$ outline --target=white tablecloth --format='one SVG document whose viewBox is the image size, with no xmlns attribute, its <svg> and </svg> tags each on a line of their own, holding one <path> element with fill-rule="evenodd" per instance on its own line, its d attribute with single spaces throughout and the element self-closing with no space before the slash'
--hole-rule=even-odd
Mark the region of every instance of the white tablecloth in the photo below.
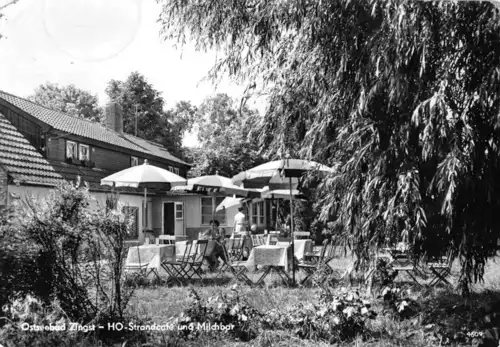
<svg viewBox="0 0 500 347">
<path fill-rule="evenodd" d="M 250 255 L 245 265 L 248 271 L 253 271 L 256 266 L 277 266 L 284 267 L 285 271 L 288 271 L 289 264 L 292 264 L 293 259 L 291 249 L 288 244 L 286 245 L 264 245 L 252 248 Z"/>
<path fill-rule="evenodd" d="M 148 244 L 150 245 L 145 245 L 133 247 L 129 248 L 127 257 L 126 261 L 126 265 L 138 264 L 142 264 L 149 263 L 147 268 L 155 268 L 159 270 L 163 261 L 168 260 L 175 260 L 175 245 L 162 245 Z"/>
<path fill-rule="evenodd" d="M 294 243 L 294 254 L 295 256 L 299 261 L 304 259 L 304 254 L 307 253 L 305 252 L 312 253 L 313 249 L 313 245 L 312 240 L 295 240 Z M 290 242 L 278 242 L 277 245 L 281 246 L 285 246 L 289 245 L 291 246 Z"/>
</svg>

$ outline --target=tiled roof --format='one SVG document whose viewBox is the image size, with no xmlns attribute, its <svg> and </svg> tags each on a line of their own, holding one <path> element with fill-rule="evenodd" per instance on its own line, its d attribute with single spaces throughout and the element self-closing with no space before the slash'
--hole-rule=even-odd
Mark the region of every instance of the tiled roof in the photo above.
<svg viewBox="0 0 500 347">
<path fill-rule="evenodd" d="M 83 181 L 87 182 L 92 190 L 110 191 L 112 187 L 100 185 L 100 180 L 114 172 L 96 168 L 83 167 L 67 164 L 68 163 L 49 160 L 43 157 L 15 127 L 11 122 L 0 113 L 0 165 L 7 170 L 9 175 L 16 183 L 54 187 L 66 181 L 70 181 L 75 182 L 79 175 Z M 119 187 L 116 191 L 127 193 L 135 193 L 142 194 L 142 189 Z M 150 189 L 149 193 L 162 193 L 160 190 Z"/>
<path fill-rule="evenodd" d="M 132 150 L 182 164 L 191 166 L 190 165 L 169 153 L 166 149 L 159 145 L 128 134 L 121 135 L 99 123 L 76 117 L 70 116 L 64 113 L 48 109 L 42 106 L 25 99 L 0 91 L 0 98 L 24 111 L 46 124 L 58 130 L 105 143 L 118 146 L 128 150 Z"/>
<path fill-rule="evenodd" d="M 16 181 L 31 184 L 53 186 L 63 182 L 63 178 L 50 164 L 6 118 L 0 113 L 0 163 L 8 172 L 11 177 Z"/>
</svg>

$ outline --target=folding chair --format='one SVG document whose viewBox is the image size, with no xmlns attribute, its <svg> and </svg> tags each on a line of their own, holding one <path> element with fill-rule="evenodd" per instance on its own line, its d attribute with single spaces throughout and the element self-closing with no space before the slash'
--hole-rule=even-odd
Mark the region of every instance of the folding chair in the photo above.
<svg viewBox="0 0 500 347">
<path fill-rule="evenodd" d="M 251 235 L 251 237 L 252 243 L 254 247 L 257 246 L 261 245 L 260 242 L 259 236 L 257 235 Z"/>
<path fill-rule="evenodd" d="M 228 239 L 224 240 L 226 248 L 230 257 L 235 260 L 241 260 L 243 253 L 244 239 L 242 238 L 236 238 L 232 239 Z"/>
<path fill-rule="evenodd" d="M 176 239 L 176 237 L 175 236 L 167 235 L 159 235 L 158 239 L 157 237 L 156 240 L 156 245 L 164 244 L 171 244 L 175 245 Z"/>
<path fill-rule="evenodd" d="M 152 272 L 159 280 L 160 278 L 159 273 L 158 273 L 156 268 L 150 268 L 148 270 L 149 262 L 141 262 L 140 255 L 140 251 L 138 247 L 139 246 L 129 247 L 129 252 L 137 251 L 138 258 L 138 262 L 134 263 L 126 263 L 124 269 L 127 274 L 130 270 L 134 272 L 138 275 L 142 275 L 146 277 L 148 277 Z"/>
<path fill-rule="evenodd" d="M 181 285 L 182 285 L 181 279 L 183 278 L 183 274 L 181 271 L 184 266 L 185 262 L 188 261 L 191 256 L 192 242 L 191 240 L 186 241 L 186 246 L 183 255 L 178 259 L 172 260 L 168 260 L 164 261 L 161 265 L 164 270 L 170 275 L 167 281 L 174 280 Z"/>
<path fill-rule="evenodd" d="M 441 282 L 451 286 L 451 283 L 446 278 L 451 275 L 451 260 L 447 257 L 443 257 L 436 260 L 437 261 L 428 262 L 427 265 L 433 275 L 433 277 L 429 285 L 434 286 Z"/>
<path fill-rule="evenodd" d="M 334 257 L 334 246 L 332 243 L 328 243 L 322 247 L 319 254 L 313 254 L 309 256 L 313 259 L 309 261 L 302 261 L 297 264 L 298 268 L 304 270 L 306 273 L 306 277 L 299 283 L 303 285 L 316 271 L 322 267 L 328 276 L 334 272 L 329 263 Z"/>
<path fill-rule="evenodd" d="M 179 271 L 182 275 L 182 279 L 189 280 L 196 274 L 202 280 L 201 274 L 202 266 L 206 256 L 210 244 L 212 248 L 211 253 L 215 245 L 215 241 L 203 240 L 198 240 L 196 244 L 195 253 L 182 261 L 183 265 L 179 267 Z"/>
<path fill-rule="evenodd" d="M 311 234 L 310 232 L 300 231 L 296 231 L 298 232 L 294 232 L 293 235 L 294 239 L 309 239 Z"/>
<path fill-rule="evenodd" d="M 229 270 L 233 276 L 233 278 L 230 282 L 230 284 L 235 281 L 238 280 L 242 281 L 249 285 L 253 286 L 255 284 L 246 276 L 245 272 L 247 271 L 246 265 L 246 261 L 236 260 L 231 259 L 225 244 L 223 244 L 224 259 L 224 263 L 220 268 L 218 273 L 216 277 L 218 278 L 225 272 Z"/>
<path fill-rule="evenodd" d="M 391 264 L 393 270 L 397 272 L 397 274 L 402 273 L 402 272 L 407 273 L 410 277 L 416 284 L 420 286 L 420 284 L 416 278 L 415 274 L 423 278 L 422 274 L 418 268 L 414 263 L 407 252 L 403 253 L 398 252 L 397 254 L 393 252 L 391 255 L 393 260 Z"/>
<path fill-rule="evenodd" d="M 266 245 L 276 245 L 279 241 L 279 239 L 278 234 L 269 234 L 266 243 Z"/>
</svg>

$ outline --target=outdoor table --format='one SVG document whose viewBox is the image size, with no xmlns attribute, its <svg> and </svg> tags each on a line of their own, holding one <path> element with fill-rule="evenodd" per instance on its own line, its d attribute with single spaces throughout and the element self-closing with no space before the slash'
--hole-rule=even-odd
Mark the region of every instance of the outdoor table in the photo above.
<svg viewBox="0 0 500 347">
<path fill-rule="evenodd" d="M 264 245 L 253 248 L 247 261 L 245 266 L 250 272 L 257 266 L 267 266 L 267 268 L 263 274 L 255 284 L 261 284 L 265 277 L 274 269 L 286 282 L 290 283 L 290 278 L 287 273 L 289 266 L 293 261 L 293 257 L 290 245 L 286 244 L 287 245 Z"/>
<path fill-rule="evenodd" d="M 150 245 L 145 245 L 133 247 L 129 248 L 125 266 L 133 267 L 139 264 L 139 268 L 144 264 L 146 268 L 151 270 L 155 270 L 155 275 L 160 268 L 163 261 L 168 260 L 175 259 L 175 245 L 164 245 L 148 244 Z"/>
<path fill-rule="evenodd" d="M 308 239 L 304 239 L 306 240 L 294 240 L 294 254 L 295 258 L 299 261 L 305 259 L 305 255 L 313 252 L 313 245 L 312 240 Z M 291 246 L 290 242 L 278 242 L 277 245 L 280 246 Z"/>
</svg>

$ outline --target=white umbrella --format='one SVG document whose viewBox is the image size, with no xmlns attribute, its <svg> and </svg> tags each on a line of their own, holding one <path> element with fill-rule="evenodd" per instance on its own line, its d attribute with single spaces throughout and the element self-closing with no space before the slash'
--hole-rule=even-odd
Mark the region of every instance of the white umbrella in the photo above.
<svg viewBox="0 0 500 347">
<path fill-rule="evenodd" d="M 289 192 L 291 221 L 290 228 L 292 238 L 291 242 L 292 254 L 294 254 L 294 241 L 293 234 L 294 230 L 293 211 L 293 201 L 294 197 L 293 190 L 297 188 L 298 179 L 308 172 L 313 171 L 324 174 L 334 173 L 335 170 L 319 163 L 312 161 L 297 159 L 283 159 L 266 163 L 235 175 L 232 179 L 233 184 L 242 185 L 247 188 L 261 188 L 267 186 L 273 189 L 280 189 L 287 188 Z M 293 284 L 295 284 L 295 266 L 292 262 L 292 268 Z M 285 181 L 288 177 L 288 182 Z"/>
<path fill-rule="evenodd" d="M 208 175 L 189 179 L 186 185 L 173 187 L 172 190 L 205 193 L 212 196 L 212 219 L 215 219 L 216 208 L 215 203 L 215 196 L 234 196 L 247 197 L 252 194 L 260 194 L 233 184 L 231 179 L 223 176 L 219 176 L 217 172 L 216 175 Z"/>
<path fill-rule="evenodd" d="M 126 169 L 106 177 L 101 180 L 101 185 L 104 185 L 120 187 L 132 187 L 136 188 L 140 186 L 144 186 L 144 217 L 146 213 L 147 199 L 147 184 L 164 183 L 168 183 L 171 187 L 179 185 L 183 185 L 187 183 L 186 179 L 167 170 L 151 165 L 149 165 L 147 160 L 145 160 L 143 165 L 134 166 Z M 143 216 L 143 232 L 146 228 L 145 219 Z"/>
<path fill-rule="evenodd" d="M 243 198 L 226 197 L 217 207 L 216 210 L 216 212 L 223 211 L 221 210 L 227 209 L 231 207 L 239 207 L 243 206 Z"/>
</svg>

